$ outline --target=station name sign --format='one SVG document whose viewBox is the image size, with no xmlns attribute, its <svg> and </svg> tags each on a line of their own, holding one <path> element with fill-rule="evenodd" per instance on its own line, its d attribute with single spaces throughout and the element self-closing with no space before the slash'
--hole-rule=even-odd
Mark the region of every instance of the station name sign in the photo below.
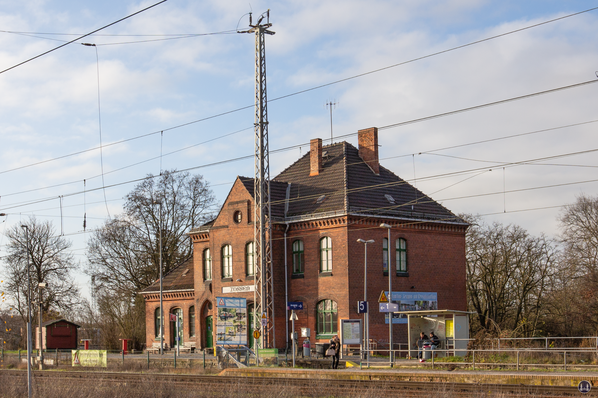
<svg viewBox="0 0 598 398">
<path fill-rule="evenodd" d="M 235 293 L 254 292 L 255 290 L 255 285 L 245 285 L 243 286 L 232 286 L 222 287 L 222 294 Z"/>
</svg>

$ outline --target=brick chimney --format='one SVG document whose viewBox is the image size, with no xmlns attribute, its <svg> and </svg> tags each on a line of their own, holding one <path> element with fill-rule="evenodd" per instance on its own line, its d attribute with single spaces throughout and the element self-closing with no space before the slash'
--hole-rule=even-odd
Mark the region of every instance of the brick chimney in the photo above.
<svg viewBox="0 0 598 398">
<path fill-rule="evenodd" d="M 312 139 L 310 142 L 310 176 L 320 175 L 319 174 L 322 169 L 322 139 L 318 138 L 319 139 Z"/>
<path fill-rule="evenodd" d="M 379 168 L 378 145 L 378 129 L 375 127 L 361 130 L 358 131 L 359 155 L 362 159 L 372 170 L 376 175 L 379 175 Z"/>
</svg>

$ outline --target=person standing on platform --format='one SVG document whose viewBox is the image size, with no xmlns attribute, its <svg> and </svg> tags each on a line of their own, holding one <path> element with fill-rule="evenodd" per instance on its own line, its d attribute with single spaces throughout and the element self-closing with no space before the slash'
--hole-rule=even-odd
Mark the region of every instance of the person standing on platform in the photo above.
<svg viewBox="0 0 598 398">
<path fill-rule="evenodd" d="M 341 347 L 340 340 L 338 336 L 339 335 L 334 335 L 334 336 L 330 341 L 330 348 L 334 349 L 334 354 L 332 357 L 332 369 L 338 369 L 338 366 L 340 358 L 340 353 Z"/>
</svg>

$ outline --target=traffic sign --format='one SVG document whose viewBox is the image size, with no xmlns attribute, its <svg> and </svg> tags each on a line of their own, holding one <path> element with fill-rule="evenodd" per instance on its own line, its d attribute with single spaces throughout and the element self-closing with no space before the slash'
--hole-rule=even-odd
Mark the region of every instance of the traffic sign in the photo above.
<svg viewBox="0 0 598 398">
<path fill-rule="evenodd" d="M 392 303 L 379 303 L 379 312 L 395 312 L 399 310 L 398 308 L 398 304 Z"/>
<path fill-rule="evenodd" d="M 358 301 L 358 313 L 368 313 L 368 302 L 366 301 Z"/>
<path fill-rule="evenodd" d="M 382 291 L 379 298 L 379 303 L 388 303 L 389 300 L 388 299 L 384 291 Z"/>
<path fill-rule="evenodd" d="M 287 309 L 290 310 L 303 310 L 303 302 L 288 302 L 287 305 Z"/>
<path fill-rule="evenodd" d="M 259 339 L 261 335 L 259 330 L 255 330 L 253 333 L 253 337 L 256 339 Z"/>
</svg>

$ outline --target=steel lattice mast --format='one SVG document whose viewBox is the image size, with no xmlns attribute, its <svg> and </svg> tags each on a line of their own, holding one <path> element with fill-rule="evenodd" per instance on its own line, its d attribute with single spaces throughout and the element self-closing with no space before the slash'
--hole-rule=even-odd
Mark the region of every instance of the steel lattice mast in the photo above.
<svg viewBox="0 0 598 398">
<path fill-rule="evenodd" d="M 255 65 L 255 160 L 254 199 L 254 231 L 255 253 L 255 280 L 254 307 L 255 311 L 254 322 L 254 329 L 260 329 L 261 339 L 261 344 L 257 343 L 256 346 L 267 347 L 275 347 L 275 341 L 272 264 L 271 241 L 271 217 L 268 127 L 266 77 L 265 34 L 271 35 L 275 33 L 267 29 L 273 25 L 269 23 L 269 10 L 265 13 L 266 23 L 262 23 L 264 19 L 264 13 L 253 26 L 250 13 L 250 28 L 246 33 L 255 33 L 255 48 L 256 54 Z"/>
</svg>

